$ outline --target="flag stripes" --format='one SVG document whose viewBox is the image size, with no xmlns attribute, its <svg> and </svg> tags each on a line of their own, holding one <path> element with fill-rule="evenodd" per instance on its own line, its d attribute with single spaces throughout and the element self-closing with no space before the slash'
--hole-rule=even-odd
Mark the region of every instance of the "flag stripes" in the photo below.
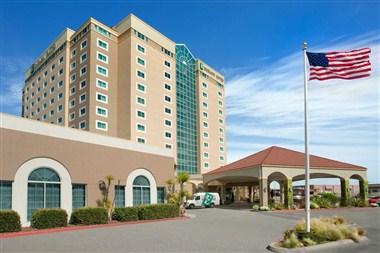
<svg viewBox="0 0 380 253">
<path fill-rule="evenodd" d="M 369 47 L 360 49 L 343 52 L 312 53 L 307 52 L 307 56 L 309 60 L 310 66 L 310 80 L 319 80 L 321 81 L 335 78 L 340 79 L 344 79 L 348 80 L 366 77 L 370 76 L 371 70 L 371 66 L 369 56 L 371 50 Z"/>
</svg>

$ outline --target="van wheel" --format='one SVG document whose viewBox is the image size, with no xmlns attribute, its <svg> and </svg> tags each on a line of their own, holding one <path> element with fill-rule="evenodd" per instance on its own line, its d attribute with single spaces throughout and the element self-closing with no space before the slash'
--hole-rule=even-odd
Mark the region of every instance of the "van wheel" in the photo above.
<svg viewBox="0 0 380 253">
<path fill-rule="evenodd" d="M 194 204 L 190 204 L 189 207 L 189 209 L 194 209 L 195 207 L 195 205 Z"/>
<path fill-rule="evenodd" d="M 214 208 L 215 206 L 214 202 L 213 204 L 212 202 L 210 205 L 211 208 Z"/>
</svg>

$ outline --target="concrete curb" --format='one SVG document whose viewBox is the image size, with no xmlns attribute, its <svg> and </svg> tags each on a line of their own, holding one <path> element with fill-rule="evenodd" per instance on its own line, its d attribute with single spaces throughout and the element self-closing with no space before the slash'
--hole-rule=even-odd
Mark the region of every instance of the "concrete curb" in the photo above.
<svg viewBox="0 0 380 253">
<path fill-rule="evenodd" d="M 0 239 L 4 239 L 9 238 L 26 236 L 46 234 L 52 233 L 83 230 L 105 228 L 123 226 L 129 225 L 149 223 L 155 223 L 169 221 L 173 221 L 186 220 L 191 218 L 185 216 L 172 218 L 167 218 L 152 220 L 141 220 L 137 221 L 119 222 L 110 223 L 106 224 L 88 225 L 78 225 L 56 228 L 45 229 L 26 231 L 14 232 L 0 233 Z"/>
<path fill-rule="evenodd" d="M 375 208 L 373 207 L 337 207 L 335 208 L 323 208 L 313 209 L 311 210 L 312 212 L 317 211 L 326 211 L 337 210 L 335 211 L 342 210 L 358 211 L 367 210 L 371 210 Z M 283 209 L 281 210 L 271 210 L 271 212 L 280 213 L 288 213 L 304 211 L 304 209 Z"/>
<path fill-rule="evenodd" d="M 273 252 L 280 253 L 304 253 L 317 251 L 324 251 L 329 252 L 329 250 L 346 245 L 355 244 L 357 243 L 350 239 L 345 239 L 343 240 L 336 241 L 307 247 L 288 249 L 289 248 L 284 248 L 278 245 L 280 243 L 276 242 L 272 243 L 268 245 L 267 249 Z M 359 243 L 363 243 L 368 241 L 368 237 L 363 236 L 359 238 Z"/>
</svg>

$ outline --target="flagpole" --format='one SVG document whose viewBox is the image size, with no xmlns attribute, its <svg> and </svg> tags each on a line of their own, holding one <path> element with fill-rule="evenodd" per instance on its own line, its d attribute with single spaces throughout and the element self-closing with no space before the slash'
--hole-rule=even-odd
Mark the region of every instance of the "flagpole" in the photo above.
<svg viewBox="0 0 380 253">
<path fill-rule="evenodd" d="M 307 44 L 305 41 L 303 44 L 304 66 L 304 131 L 305 137 L 304 135 L 305 145 L 305 202 L 306 224 L 306 232 L 310 232 L 310 186 L 309 181 L 310 177 L 309 173 L 310 167 L 309 155 L 308 128 L 308 91 L 307 64 L 307 56 L 306 52 L 307 48 Z"/>
</svg>

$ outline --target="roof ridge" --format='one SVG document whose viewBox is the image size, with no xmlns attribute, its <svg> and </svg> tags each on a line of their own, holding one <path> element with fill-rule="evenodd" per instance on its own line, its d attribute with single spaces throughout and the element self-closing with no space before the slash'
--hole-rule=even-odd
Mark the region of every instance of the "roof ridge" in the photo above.
<svg viewBox="0 0 380 253">
<path fill-rule="evenodd" d="M 270 155 L 275 147 L 276 146 L 272 146 L 267 149 L 268 151 L 268 153 L 261 162 L 261 165 L 264 164 L 269 155 Z"/>
</svg>

